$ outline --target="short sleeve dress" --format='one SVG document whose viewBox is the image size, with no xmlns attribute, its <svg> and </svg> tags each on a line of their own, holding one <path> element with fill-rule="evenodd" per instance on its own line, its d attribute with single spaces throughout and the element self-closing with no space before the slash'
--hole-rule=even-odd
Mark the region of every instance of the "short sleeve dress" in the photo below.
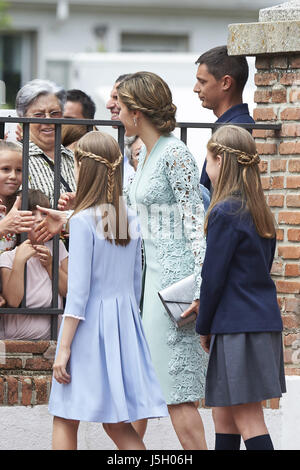
<svg viewBox="0 0 300 470">
<path fill-rule="evenodd" d="M 205 253 L 204 220 L 204 209 L 201 189 L 199 183 L 199 171 L 195 160 L 184 143 L 172 135 L 160 137 L 153 148 L 145 163 L 145 148 L 140 152 L 139 163 L 135 177 L 127 191 L 129 202 L 139 215 L 144 246 L 145 266 L 145 276 L 142 313 L 143 323 L 153 362 L 167 404 L 176 404 L 196 401 L 204 397 L 204 390 L 207 362 L 207 356 L 200 346 L 199 338 L 195 331 L 195 321 L 177 329 L 166 312 L 158 296 L 158 291 L 187 276 L 195 274 L 195 299 L 200 298 L 201 268 Z"/>
<path fill-rule="evenodd" d="M 80 319 L 71 347 L 71 354 L 68 367 L 72 382 L 65 384 L 60 384 L 53 378 L 49 404 L 49 412 L 58 417 L 82 421 L 107 423 L 130 422 L 145 418 L 152 418 L 168 416 L 168 410 L 153 367 L 140 316 L 139 305 L 141 290 L 141 242 L 138 225 L 134 216 L 129 218 L 132 237 L 130 243 L 126 247 L 109 243 L 103 236 L 101 216 L 93 210 L 86 209 L 73 216 L 70 221 L 70 233 L 67 301 L 58 340 L 59 344 L 66 315 Z"/>
</svg>

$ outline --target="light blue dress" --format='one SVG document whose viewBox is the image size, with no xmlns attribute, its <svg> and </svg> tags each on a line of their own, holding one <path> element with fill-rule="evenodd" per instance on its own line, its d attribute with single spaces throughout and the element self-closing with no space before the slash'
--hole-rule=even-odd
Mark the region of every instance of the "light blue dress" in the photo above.
<svg viewBox="0 0 300 470">
<path fill-rule="evenodd" d="M 68 368 L 72 381 L 68 384 L 60 384 L 53 378 L 49 404 L 49 413 L 62 418 L 84 421 L 109 423 L 120 422 L 131 422 L 139 419 L 168 416 L 168 411 L 152 365 L 149 350 L 144 334 L 139 311 L 139 306 L 141 287 L 141 242 L 135 216 L 129 218 L 132 236 L 130 243 L 125 247 L 113 245 L 104 239 L 101 218 L 97 217 L 93 208 L 80 212 L 70 219 L 70 225 L 68 292 L 63 321 L 67 315 L 80 319 L 71 347 L 71 354 Z M 63 326 L 62 322 L 58 340 L 59 345 Z"/>
<path fill-rule="evenodd" d="M 160 137 L 145 162 L 146 148 L 142 148 L 135 177 L 126 191 L 129 202 L 139 215 L 144 246 L 145 266 L 144 289 L 142 315 L 144 328 L 156 372 L 167 404 L 177 404 L 196 401 L 204 397 L 204 389 L 208 357 L 200 345 L 199 337 L 195 330 L 195 322 L 177 329 L 169 317 L 158 296 L 158 291 L 194 273 L 195 277 L 194 299 L 199 299 L 201 279 L 201 270 L 206 248 L 204 233 L 204 208 L 198 167 L 194 158 L 184 143 L 172 135 Z"/>
</svg>

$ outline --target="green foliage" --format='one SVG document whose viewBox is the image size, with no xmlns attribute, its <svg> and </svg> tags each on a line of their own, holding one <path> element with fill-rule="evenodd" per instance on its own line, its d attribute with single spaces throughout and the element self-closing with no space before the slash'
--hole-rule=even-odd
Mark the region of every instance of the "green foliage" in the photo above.
<svg viewBox="0 0 300 470">
<path fill-rule="evenodd" d="M 7 12 L 7 11 L 9 4 L 4 0 L 0 0 L 0 30 L 9 28 L 11 25 L 11 18 Z"/>
</svg>

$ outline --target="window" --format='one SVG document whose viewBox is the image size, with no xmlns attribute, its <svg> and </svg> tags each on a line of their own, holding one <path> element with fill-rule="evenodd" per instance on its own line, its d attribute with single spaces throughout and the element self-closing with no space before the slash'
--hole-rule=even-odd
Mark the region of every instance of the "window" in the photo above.
<svg viewBox="0 0 300 470">
<path fill-rule="evenodd" d="M 34 34 L 27 32 L 14 33 L 4 32 L 0 34 L 0 79 L 5 83 L 6 93 L 6 105 L 10 108 L 14 108 L 16 94 L 20 88 L 22 86 L 28 81 L 32 79 L 34 74 Z"/>
</svg>

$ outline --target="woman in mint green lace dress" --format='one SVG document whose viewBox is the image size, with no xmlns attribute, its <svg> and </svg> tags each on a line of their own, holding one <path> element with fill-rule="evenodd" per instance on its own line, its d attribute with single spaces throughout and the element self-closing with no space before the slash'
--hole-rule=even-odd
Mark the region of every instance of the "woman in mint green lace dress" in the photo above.
<svg viewBox="0 0 300 470">
<path fill-rule="evenodd" d="M 204 211 L 197 164 L 185 144 L 171 134 L 175 126 L 175 116 L 176 108 L 172 101 L 172 96 L 167 84 L 158 76 L 149 72 L 138 72 L 122 82 L 118 88 L 119 104 L 121 109 L 120 118 L 125 127 L 126 136 L 139 135 L 145 145 L 139 156 L 139 162 L 136 174 L 128 190 L 129 203 L 136 208 L 139 215 L 144 243 L 145 267 L 145 278 L 142 314 L 144 327 L 154 366 L 167 403 L 174 428 L 184 449 L 205 449 L 206 445 L 201 417 L 194 403 L 203 398 L 207 361 L 207 357 L 200 345 L 195 329 L 195 321 L 178 329 L 170 319 L 158 296 L 159 290 L 193 273 L 195 277 L 195 290 L 194 301 L 187 311 L 198 311 L 201 276 L 201 269 L 205 254 L 204 223 Z"/>
</svg>

